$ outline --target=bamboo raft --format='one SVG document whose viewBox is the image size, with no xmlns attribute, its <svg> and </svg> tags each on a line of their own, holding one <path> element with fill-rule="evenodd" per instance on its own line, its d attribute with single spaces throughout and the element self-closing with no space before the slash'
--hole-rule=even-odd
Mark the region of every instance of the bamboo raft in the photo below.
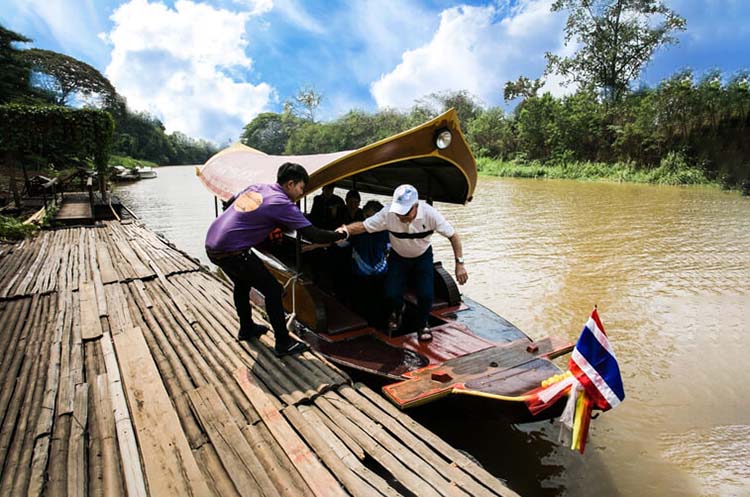
<svg viewBox="0 0 750 497">
<path fill-rule="evenodd" d="M 354 383 L 342 372 L 314 353 L 279 359 L 272 354 L 272 338 L 240 343 L 235 340 L 236 321 L 230 287 L 179 250 L 141 225 L 127 221 L 49 231 L 15 245 L 0 246 L 0 495 L 4 496 L 326 496 L 469 496 L 517 495 L 489 473 L 405 415 L 364 385 Z"/>
</svg>

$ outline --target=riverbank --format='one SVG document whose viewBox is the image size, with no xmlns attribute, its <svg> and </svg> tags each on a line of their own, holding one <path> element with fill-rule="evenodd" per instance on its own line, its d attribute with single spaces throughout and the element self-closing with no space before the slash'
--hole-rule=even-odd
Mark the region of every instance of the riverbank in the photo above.
<svg viewBox="0 0 750 497">
<path fill-rule="evenodd" d="M 658 167 L 651 169 L 640 168 L 631 163 L 618 163 L 570 162 L 562 164 L 545 164 L 537 161 L 523 162 L 514 160 L 506 161 L 489 158 L 477 158 L 477 167 L 480 174 L 489 176 L 502 177 L 564 179 L 571 179 L 585 181 L 605 181 L 621 183 L 637 183 L 667 185 L 697 185 L 720 186 L 719 182 L 709 179 L 703 171 L 686 165 L 678 156 L 668 156 Z"/>
</svg>

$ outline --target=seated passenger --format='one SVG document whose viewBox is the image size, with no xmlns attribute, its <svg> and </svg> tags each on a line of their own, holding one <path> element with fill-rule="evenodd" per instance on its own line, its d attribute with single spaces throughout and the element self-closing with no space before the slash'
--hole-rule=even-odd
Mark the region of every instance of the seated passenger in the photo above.
<svg viewBox="0 0 750 497">
<path fill-rule="evenodd" d="M 365 233 L 351 237 L 349 241 L 352 249 L 352 303 L 355 311 L 367 320 L 370 325 L 382 328 L 386 327 L 386 309 L 385 305 L 384 284 L 387 267 L 387 254 L 389 246 L 389 239 L 388 232 Z M 363 213 L 365 218 L 373 216 L 383 208 L 383 204 L 375 200 L 371 200 L 364 206 Z"/>
<path fill-rule="evenodd" d="M 333 193 L 334 189 L 334 185 L 330 184 L 322 187 L 322 193 L 314 197 L 313 204 L 308 217 L 312 224 L 321 229 L 333 230 L 343 224 L 346 207 L 343 199 Z"/>
<path fill-rule="evenodd" d="M 363 221 L 364 217 L 363 210 L 359 208 L 361 200 L 360 194 L 357 190 L 353 189 L 347 192 L 346 197 L 346 208 L 344 211 L 344 216 L 343 223 L 347 224 L 358 221 Z"/>
</svg>

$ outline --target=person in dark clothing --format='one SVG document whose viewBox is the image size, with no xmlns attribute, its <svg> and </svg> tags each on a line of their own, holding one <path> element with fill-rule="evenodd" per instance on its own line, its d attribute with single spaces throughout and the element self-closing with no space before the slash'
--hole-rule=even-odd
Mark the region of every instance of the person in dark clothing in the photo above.
<svg viewBox="0 0 750 497">
<path fill-rule="evenodd" d="M 252 249 L 266 239 L 271 232 L 279 226 L 292 230 L 299 230 L 303 237 L 315 243 L 330 243 L 346 238 L 342 234 L 317 228 L 310 223 L 294 203 L 302 196 L 310 176 L 301 165 L 287 162 L 281 165 L 277 173 L 277 182 L 273 184 L 258 184 L 249 186 L 236 194 L 230 206 L 212 222 L 207 234 L 205 245 L 208 258 L 223 270 L 234 284 L 234 301 L 240 324 L 237 339 L 242 340 L 260 336 L 268 329 L 253 322 L 249 296 L 250 288 L 255 288 L 265 296 L 266 311 L 273 329 L 275 338 L 275 351 L 278 356 L 300 353 L 307 349 L 306 345 L 291 339 L 284 321 L 284 311 L 282 303 L 283 287 L 270 273 Z"/>
<path fill-rule="evenodd" d="M 346 207 L 343 218 L 343 224 L 349 224 L 358 221 L 364 221 L 365 217 L 362 209 L 359 208 L 361 197 L 358 191 L 354 189 L 347 191 L 345 202 Z"/>
<path fill-rule="evenodd" d="M 386 326 L 386 312 L 384 293 L 384 284 L 387 267 L 387 256 L 389 245 L 389 234 L 385 231 L 372 233 L 364 233 L 351 237 L 349 242 L 351 247 L 352 301 L 354 309 L 367 320 L 370 325 L 382 328 Z M 363 208 L 363 220 L 374 215 L 383 208 L 383 204 L 375 200 L 370 200 Z"/>
<path fill-rule="evenodd" d="M 313 225 L 319 228 L 329 230 L 333 230 L 342 224 L 345 214 L 346 206 L 344 200 L 333 193 L 334 189 L 334 185 L 330 184 L 322 187 L 322 193 L 314 197 L 313 204 L 309 214 L 309 218 Z"/>
</svg>

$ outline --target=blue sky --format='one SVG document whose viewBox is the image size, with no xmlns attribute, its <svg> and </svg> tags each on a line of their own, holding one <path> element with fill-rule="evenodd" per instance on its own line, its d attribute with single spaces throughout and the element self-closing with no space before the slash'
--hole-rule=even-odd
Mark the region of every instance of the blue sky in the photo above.
<svg viewBox="0 0 750 497">
<path fill-rule="evenodd" d="M 333 119 L 354 108 L 370 111 L 386 107 L 409 109 L 415 100 L 436 91 L 467 89 L 486 106 L 501 105 L 504 83 L 521 75 L 538 78 L 545 68 L 544 52 L 566 53 L 574 48 L 563 44 L 564 14 L 550 12 L 551 0 L 507 0 L 458 2 L 445 0 L 209 0 L 0 0 L 0 24 L 33 39 L 32 46 L 63 52 L 87 62 L 103 72 L 134 109 L 148 111 L 161 119 L 169 132 L 176 130 L 220 143 L 236 140 L 245 124 L 262 111 L 280 111 L 282 103 L 302 87 L 313 87 L 325 96 L 318 114 L 321 119 Z M 750 0 L 666 0 L 667 4 L 687 19 L 687 31 L 679 35 L 680 44 L 660 50 L 642 75 L 642 82 L 653 85 L 681 69 L 691 67 L 698 75 L 715 67 L 727 75 L 750 67 Z M 545 88 L 555 95 L 569 91 L 552 77 Z"/>
</svg>

